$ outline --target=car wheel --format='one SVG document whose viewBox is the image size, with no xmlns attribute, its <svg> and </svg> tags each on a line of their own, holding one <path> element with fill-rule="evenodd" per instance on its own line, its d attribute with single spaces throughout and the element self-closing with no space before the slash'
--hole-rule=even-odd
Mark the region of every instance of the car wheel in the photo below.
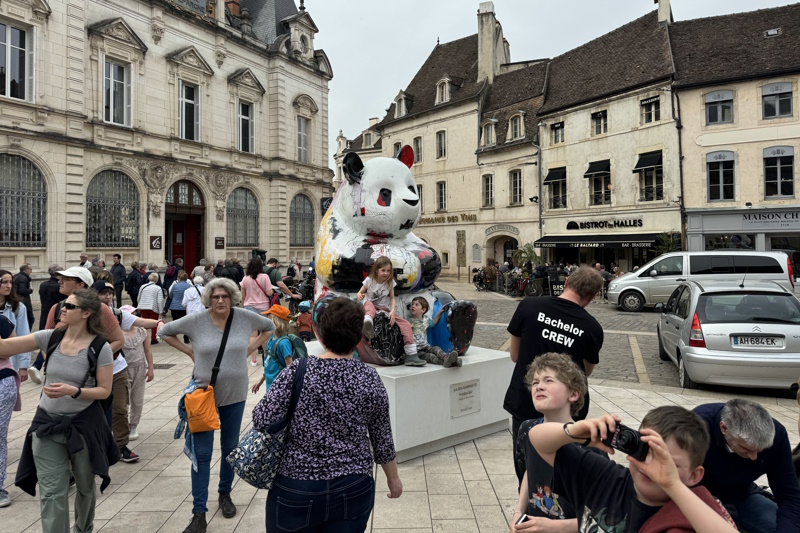
<svg viewBox="0 0 800 533">
<path fill-rule="evenodd" d="M 679 380 L 681 388 L 688 389 L 699 389 L 698 384 L 693 381 L 688 374 L 686 370 L 683 358 L 679 354 L 678 358 L 678 362 Z"/>
<path fill-rule="evenodd" d="M 637 312 L 641 311 L 645 303 L 643 297 L 638 293 L 634 291 L 629 291 L 622 294 L 620 300 L 623 310 L 630 312 Z"/>
<path fill-rule="evenodd" d="M 665 350 L 662 342 L 660 328 L 657 328 L 657 332 L 658 346 L 659 356 L 660 360 L 665 361 L 670 361 L 670 358 L 668 354 Z"/>
</svg>

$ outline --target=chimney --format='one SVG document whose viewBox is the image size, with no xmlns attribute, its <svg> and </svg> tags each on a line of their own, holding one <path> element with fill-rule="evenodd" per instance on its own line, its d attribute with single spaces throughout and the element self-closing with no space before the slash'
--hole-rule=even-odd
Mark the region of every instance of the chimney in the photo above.
<svg viewBox="0 0 800 533">
<path fill-rule="evenodd" d="M 659 23 L 663 23 L 668 25 L 672 23 L 673 21 L 670 3 L 670 0 L 654 0 L 654 3 L 658 4 L 658 19 Z"/>
<path fill-rule="evenodd" d="M 499 25 L 495 17 L 493 2 L 489 1 L 479 3 L 478 16 L 478 80 L 487 79 L 489 83 L 492 83 L 495 75 L 498 71 L 499 65 L 497 64 L 495 47 L 496 39 L 496 29 Z"/>
<path fill-rule="evenodd" d="M 369 126 L 367 127 L 371 128 L 372 127 L 380 121 L 380 119 L 376 117 L 374 117 L 369 119 Z"/>
</svg>

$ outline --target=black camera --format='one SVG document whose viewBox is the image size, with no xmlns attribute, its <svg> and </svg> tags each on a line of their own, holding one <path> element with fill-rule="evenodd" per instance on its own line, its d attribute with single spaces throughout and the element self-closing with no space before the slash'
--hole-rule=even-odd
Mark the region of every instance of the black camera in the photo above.
<svg viewBox="0 0 800 533">
<path fill-rule="evenodd" d="M 638 431 L 618 423 L 615 432 L 608 434 L 607 438 L 601 442 L 606 445 L 622 452 L 640 461 L 645 461 L 649 450 L 649 445 L 641 440 L 642 436 Z"/>
</svg>

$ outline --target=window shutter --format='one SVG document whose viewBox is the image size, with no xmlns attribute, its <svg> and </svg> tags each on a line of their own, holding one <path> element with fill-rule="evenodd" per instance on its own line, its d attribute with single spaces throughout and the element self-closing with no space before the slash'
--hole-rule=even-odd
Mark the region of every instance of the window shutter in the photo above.
<svg viewBox="0 0 800 533">
<path fill-rule="evenodd" d="M 200 87 L 198 86 L 195 91 L 195 100 L 194 104 L 195 112 L 195 121 L 194 138 L 193 140 L 197 141 L 201 141 L 201 129 L 200 131 L 201 123 L 201 96 Z"/>
<path fill-rule="evenodd" d="M 35 55 L 34 53 L 37 41 L 36 38 L 35 28 L 31 28 L 27 33 L 29 37 L 27 44 L 28 45 L 27 56 L 27 63 L 26 68 L 28 69 L 27 73 L 28 82 L 27 93 L 25 96 L 25 100 L 31 102 L 35 102 Z"/>
<path fill-rule="evenodd" d="M 126 78 L 125 83 L 125 125 L 131 127 L 133 126 L 132 121 L 132 101 L 133 97 L 132 86 L 132 65 L 128 64 L 125 69 L 125 74 Z"/>
</svg>

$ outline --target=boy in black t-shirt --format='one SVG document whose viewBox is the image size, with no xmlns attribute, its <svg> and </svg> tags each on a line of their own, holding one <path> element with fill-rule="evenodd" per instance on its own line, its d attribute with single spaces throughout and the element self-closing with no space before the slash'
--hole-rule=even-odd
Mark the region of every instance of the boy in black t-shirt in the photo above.
<svg viewBox="0 0 800 533">
<path fill-rule="evenodd" d="M 565 494 L 577 511 L 579 532 L 627 533 L 631 532 L 652 533 L 667 531 L 736 531 L 731 519 L 720 503 L 702 486 L 696 486 L 703 477 L 703 462 L 709 443 L 709 435 L 704 422 L 694 413 L 678 406 L 665 406 L 651 410 L 641 422 L 641 440 L 651 448 L 644 462 L 628 457 L 630 470 L 571 443 L 588 440 L 589 445 L 614 454 L 602 441 L 615 430 L 620 419 L 613 415 L 571 423 L 544 423 L 534 426 L 529 433 L 529 439 L 544 461 L 554 466 L 555 476 L 554 489 L 556 493 Z"/>
<path fill-rule="evenodd" d="M 517 532 L 532 531 L 578 531 L 578 525 L 574 508 L 561 493 L 554 492 L 554 468 L 543 460 L 531 444 L 528 434 L 531 428 L 540 423 L 549 422 L 564 423 L 573 421 L 572 417 L 582 408 L 587 387 L 585 375 L 567 354 L 549 352 L 538 356 L 530 366 L 525 376 L 525 382 L 531 392 L 534 406 L 544 417 L 523 421 L 518 434 L 518 443 L 516 448 L 519 452 L 515 459 L 525 473 L 521 483 L 519 500 L 513 518 L 513 524 L 523 514 L 528 515 L 528 521 L 512 530 Z"/>
</svg>

